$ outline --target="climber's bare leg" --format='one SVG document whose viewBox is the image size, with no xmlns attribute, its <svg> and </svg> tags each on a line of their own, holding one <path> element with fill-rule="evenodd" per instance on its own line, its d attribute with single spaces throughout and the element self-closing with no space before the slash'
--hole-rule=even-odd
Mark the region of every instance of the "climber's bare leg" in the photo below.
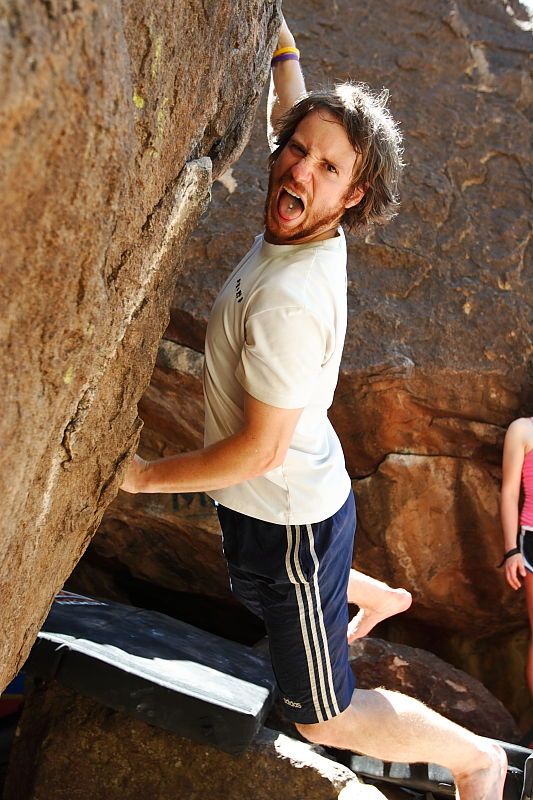
<svg viewBox="0 0 533 800">
<path fill-rule="evenodd" d="M 411 594 L 403 588 L 393 589 L 385 583 L 371 577 L 351 568 L 349 578 L 347 594 L 348 602 L 359 606 L 360 610 L 348 624 L 348 643 L 367 635 L 374 626 L 385 619 L 406 610 L 410 607 L 412 600 Z"/>
<path fill-rule="evenodd" d="M 382 689 L 370 690 L 356 689 L 349 707 L 337 717 L 317 724 L 300 724 L 296 726 L 300 733 L 310 741 L 338 748 L 356 751 L 385 761 L 435 763 L 448 768 L 453 774 L 460 800 L 502 800 L 507 763 L 503 749 L 489 740 L 478 736 L 441 716 L 411 697 Z"/>
</svg>

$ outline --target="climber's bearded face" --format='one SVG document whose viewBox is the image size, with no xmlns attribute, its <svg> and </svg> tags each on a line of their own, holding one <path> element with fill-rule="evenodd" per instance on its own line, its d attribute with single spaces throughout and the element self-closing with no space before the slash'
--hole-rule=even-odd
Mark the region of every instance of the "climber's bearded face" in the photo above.
<svg viewBox="0 0 533 800">
<path fill-rule="evenodd" d="M 268 193 L 265 208 L 265 239 L 272 244 L 297 244 L 329 238 L 336 235 L 338 225 L 346 209 L 355 205 L 360 201 L 364 193 L 361 189 L 352 187 L 357 156 L 340 121 L 327 109 L 315 109 L 306 115 L 297 126 L 293 135 L 276 159 L 270 172 Z"/>
</svg>

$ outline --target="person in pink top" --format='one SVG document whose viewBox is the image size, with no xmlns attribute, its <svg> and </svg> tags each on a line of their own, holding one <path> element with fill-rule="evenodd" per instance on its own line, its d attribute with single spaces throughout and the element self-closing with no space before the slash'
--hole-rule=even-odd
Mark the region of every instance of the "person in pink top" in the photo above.
<svg viewBox="0 0 533 800">
<path fill-rule="evenodd" d="M 528 615 L 532 632 L 529 648 L 526 674 L 530 692 L 533 697 L 533 417 L 515 419 L 508 428 L 505 438 L 503 454 L 501 504 L 500 509 L 505 551 L 503 562 L 507 581 L 514 590 L 518 590 L 524 581 L 527 601 Z M 524 501 L 519 514 L 520 487 L 522 483 Z"/>
</svg>

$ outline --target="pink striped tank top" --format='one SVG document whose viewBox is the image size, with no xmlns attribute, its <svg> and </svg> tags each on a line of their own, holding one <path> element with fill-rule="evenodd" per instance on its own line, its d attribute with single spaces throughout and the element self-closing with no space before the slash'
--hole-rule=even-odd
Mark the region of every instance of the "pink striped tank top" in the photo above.
<svg viewBox="0 0 533 800">
<path fill-rule="evenodd" d="M 520 525 L 533 526 L 533 449 L 525 455 L 522 468 L 522 481 L 524 496 L 524 501 L 520 516 Z"/>
</svg>

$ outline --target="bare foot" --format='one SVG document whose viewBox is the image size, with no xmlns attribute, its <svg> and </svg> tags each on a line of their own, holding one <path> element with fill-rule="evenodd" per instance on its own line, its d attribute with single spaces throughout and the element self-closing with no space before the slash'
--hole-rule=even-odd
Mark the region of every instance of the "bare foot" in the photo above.
<svg viewBox="0 0 533 800">
<path fill-rule="evenodd" d="M 507 758 L 503 748 L 491 742 L 487 742 L 487 764 L 481 768 L 475 767 L 470 771 L 455 775 L 455 781 L 459 800 L 502 800 L 504 786 L 507 770 Z"/>
<path fill-rule="evenodd" d="M 389 617 L 407 610 L 411 606 L 412 598 L 411 593 L 402 588 L 394 589 L 388 587 L 383 594 L 383 600 L 377 607 L 361 607 L 358 613 L 349 622 L 347 631 L 348 645 L 357 639 L 365 636 L 380 622 Z"/>
</svg>

